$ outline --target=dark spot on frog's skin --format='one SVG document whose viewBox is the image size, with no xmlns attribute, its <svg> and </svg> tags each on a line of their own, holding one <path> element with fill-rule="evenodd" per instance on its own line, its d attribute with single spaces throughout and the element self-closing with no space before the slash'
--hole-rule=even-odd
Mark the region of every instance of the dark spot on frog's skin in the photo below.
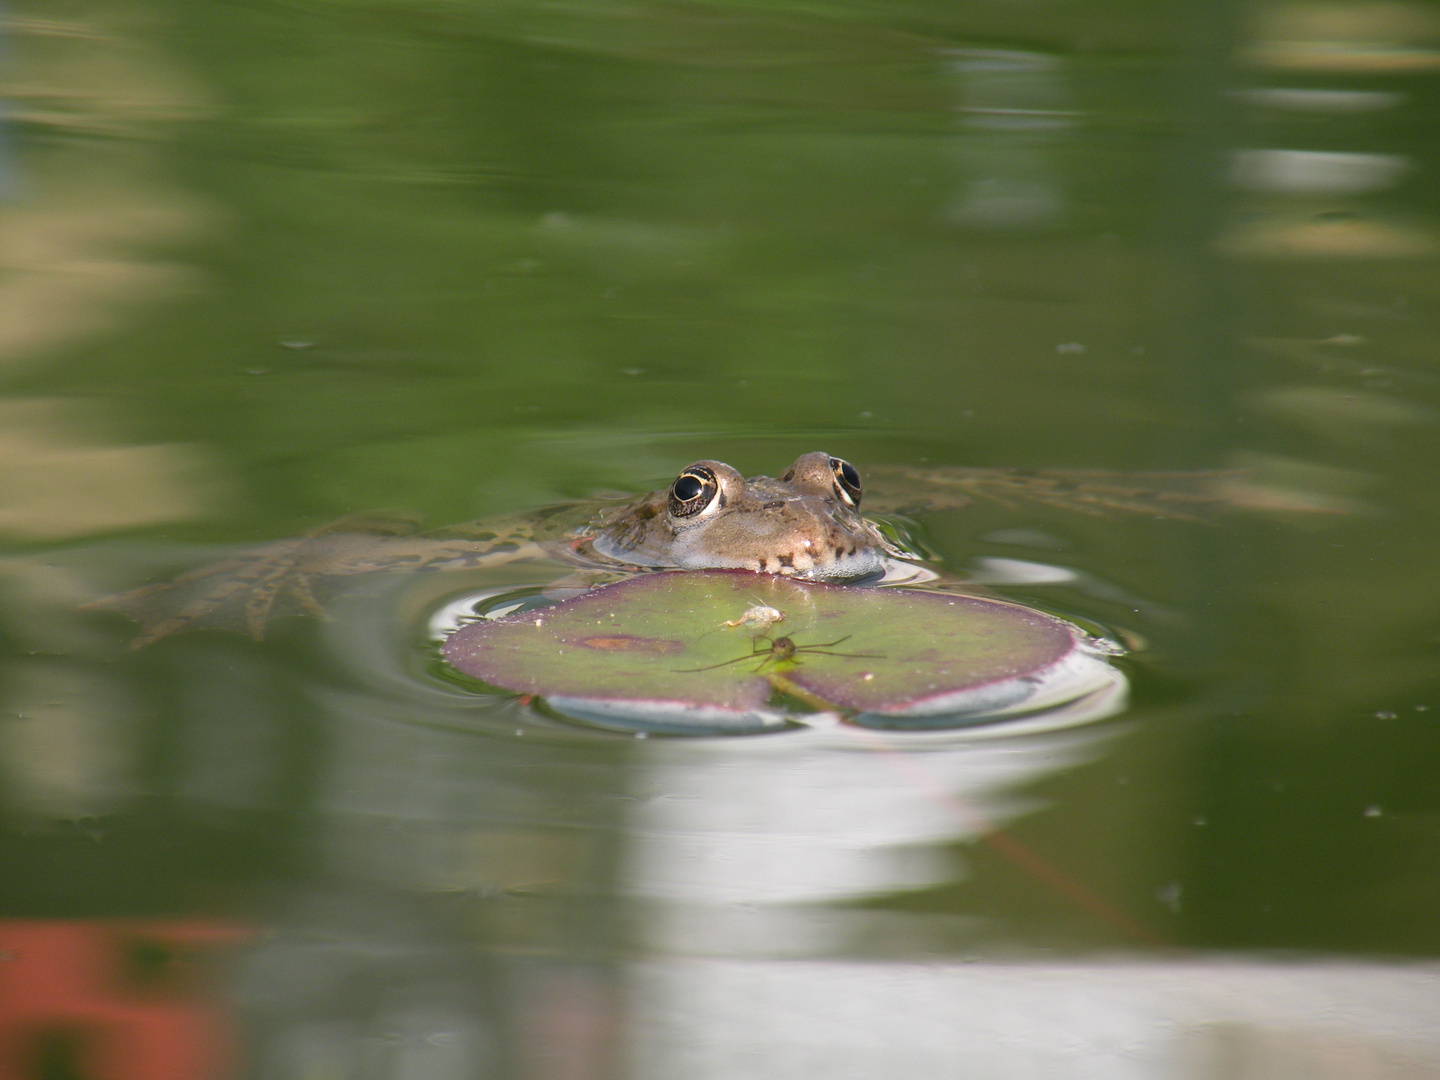
<svg viewBox="0 0 1440 1080">
<path fill-rule="evenodd" d="M 760 557 L 757 561 L 759 572 L 768 572 L 768 559 L 764 557 Z"/>
<path fill-rule="evenodd" d="M 778 500 L 764 503 L 761 508 L 763 510 L 773 510 L 782 509 L 785 504 L 783 500 Z"/>
<path fill-rule="evenodd" d="M 658 508 L 652 504 L 646 503 L 635 508 L 632 515 L 639 520 L 650 520 L 657 516 L 658 512 Z"/>
<path fill-rule="evenodd" d="M 788 553 L 784 554 L 780 554 L 776 556 L 779 566 L 793 569 L 794 565 L 794 557 L 793 553 Z"/>
</svg>

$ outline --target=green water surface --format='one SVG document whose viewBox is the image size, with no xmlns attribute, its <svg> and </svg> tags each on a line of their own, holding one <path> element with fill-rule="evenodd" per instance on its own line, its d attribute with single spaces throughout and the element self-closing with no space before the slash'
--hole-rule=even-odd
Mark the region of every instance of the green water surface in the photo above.
<svg viewBox="0 0 1440 1080">
<path fill-rule="evenodd" d="M 1368 48 L 1364 26 L 1328 44 L 1346 63 L 1317 66 L 1263 7 L 1114 0 L 619 3 L 615 0 L 10 0 L 0 152 L 0 793 L 0 918 L 211 918 L 280 926 L 316 894 L 370 913 L 376 893 L 488 965 L 538 957 L 606 984 L 617 958 L 667 950 L 645 930 L 651 896 L 633 879 L 633 791 L 664 762 L 665 742 L 569 728 L 522 705 L 470 698 L 429 671 L 420 600 L 374 589 L 333 624 L 288 619 L 264 643 L 207 631 L 128 653 L 123 619 L 73 611 L 83 601 L 360 511 L 403 510 L 440 524 L 661 485 L 702 456 L 770 474 L 815 448 L 874 465 L 1239 471 L 1210 523 L 991 504 L 918 516 L 920 535 L 952 571 L 999 574 L 998 592 L 1112 630 L 1131 643 L 1132 706 L 1086 749 L 1016 776 L 996 821 L 1124 919 L 1108 919 L 975 836 L 922 840 L 966 871 L 876 884 L 824 902 L 855 930 L 813 950 L 837 958 L 1173 950 L 1420 959 L 1440 954 L 1440 575 L 1436 462 L 1440 460 L 1440 237 L 1436 9 L 1412 4 L 1404 64 Z M 1016 560 L 1075 572 L 1025 585 L 984 560 Z M 876 764 L 875 790 L 906 781 Z"/>
</svg>

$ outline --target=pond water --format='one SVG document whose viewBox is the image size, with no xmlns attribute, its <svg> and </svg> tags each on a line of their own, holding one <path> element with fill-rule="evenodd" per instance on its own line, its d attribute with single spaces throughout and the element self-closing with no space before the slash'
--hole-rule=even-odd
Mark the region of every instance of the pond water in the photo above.
<svg viewBox="0 0 1440 1080">
<path fill-rule="evenodd" d="M 1136 0 L 513 2 L 507 0 L 7 0 L 0 79 L 0 814 L 0 1073 L 40 1077 L 1083 1077 L 1440 1076 L 1440 561 L 1440 366 L 1440 9 L 1421 0 L 1145 4 Z M 816 448 L 846 457 L 866 476 L 964 467 L 1206 473 L 1215 501 L 1194 519 L 1003 498 L 911 513 L 917 542 L 947 571 L 1125 641 L 1129 706 L 1092 723 L 952 733 L 816 728 L 733 738 L 649 738 L 564 724 L 531 702 L 473 694 L 440 672 L 425 627 L 456 598 L 543 586 L 532 567 L 355 576 L 326 601 L 330 618 L 279 617 L 263 639 L 204 629 L 129 650 L 134 626 L 81 604 L 353 515 L 408 513 L 435 525 L 520 514 L 565 500 L 652 490 L 701 457 L 768 474 Z M 1151 474 L 1136 490 L 1190 482 Z"/>
</svg>

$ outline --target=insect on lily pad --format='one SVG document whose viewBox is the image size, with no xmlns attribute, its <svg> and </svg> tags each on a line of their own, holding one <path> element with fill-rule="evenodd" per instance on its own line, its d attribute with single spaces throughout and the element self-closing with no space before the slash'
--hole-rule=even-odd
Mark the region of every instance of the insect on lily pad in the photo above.
<svg viewBox="0 0 1440 1080">
<path fill-rule="evenodd" d="M 1062 619 L 1005 600 L 924 591 L 822 584 L 739 571 L 658 573 L 615 583 L 552 606 L 465 625 L 445 641 L 443 655 L 458 670 L 497 688 L 541 697 L 562 714 L 611 727 L 696 734 L 773 730 L 818 711 L 866 726 L 927 729 L 967 726 L 1032 715 L 1102 694 L 1112 708 L 1123 695 L 1124 679 L 1104 658 L 1115 650 Z M 760 630 L 742 617 L 759 606 L 784 614 Z"/>
</svg>

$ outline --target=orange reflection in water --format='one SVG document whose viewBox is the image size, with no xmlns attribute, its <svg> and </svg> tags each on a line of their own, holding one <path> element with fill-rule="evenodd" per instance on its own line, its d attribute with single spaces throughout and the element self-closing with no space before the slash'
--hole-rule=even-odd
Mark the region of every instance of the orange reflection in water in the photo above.
<svg viewBox="0 0 1440 1080">
<path fill-rule="evenodd" d="M 70 921 L 0 920 L 0 1080 L 33 1080 L 38 1077 L 84 1077 L 88 1080 L 216 1080 L 236 1074 L 237 1032 L 228 1010 L 210 990 L 209 961 L 253 932 L 237 925 L 205 921 L 74 920 Z"/>
</svg>

